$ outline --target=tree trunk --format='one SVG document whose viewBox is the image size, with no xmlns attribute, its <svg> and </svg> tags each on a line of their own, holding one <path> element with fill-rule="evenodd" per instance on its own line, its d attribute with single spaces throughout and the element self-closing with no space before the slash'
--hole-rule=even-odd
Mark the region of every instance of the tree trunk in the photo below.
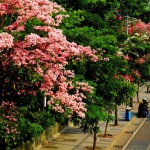
<svg viewBox="0 0 150 150">
<path fill-rule="evenodd" d="M 147 85 L 147 93 L 149 93 L 149 89 L 150 85 Z"/>
<path fill-rule="evenodd" d="M 130 106 L 133 110 L 133 98 L 130 98 Z"/>
<path fill-rule="evenodd" d="M 138 86 L 137 97 L 137 101 L 139 104 L 139 91 L 140 83 L 138 81 Z"/>
<path fill-rule="evenodd" d="M 137 101 L 139 104 L 139 92 L 137 90 Z"/>
<path fill-rule="evenodd" d="M 97 132 L 94 132 L 94 137 L 93 146 L 93 150 L 96 150 L 96 146 L 97 136 Z M 97 127 L 98 123 L 97 124 L 96 122 L 95 127 Z"/>
<path fill-rule="evenodd" d="M 110 117 L 109 118 L 109 114 L 108 112 L 108 117 L 106 123 L 104 136 L 105 138 L 107 134 L 107 130 Z"/>
<path fill-rule="evenodd" d="M 118 124 L 118 106 L 119 105 L 115 104 L 115 126 L 119 125 Z"/>
</svg>

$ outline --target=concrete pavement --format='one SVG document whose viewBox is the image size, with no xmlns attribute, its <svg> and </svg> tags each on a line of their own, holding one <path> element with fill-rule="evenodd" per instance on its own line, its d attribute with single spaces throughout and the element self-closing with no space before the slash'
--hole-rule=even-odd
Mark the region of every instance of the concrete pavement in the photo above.
<svg viewBox="0 0 150 150">
<path fill-rule="evenodd" d="M 135 96 L 133 100 L 134 100 L 132 112 L 132 117 L 130 121 L 125 121 L 125 112 L 126 106 L 124 105 L 119 106 L 118 118 L 119 122 L 118 120 L 119 125 L 115 127 L 113 122 L 109 122 L 107 134 L 110 134 L 110 137 L 106 138 L 101 137 L 100 134 L 97 134 L 97 147 L 98 147 L 102 150 L 123 150 L 126 146 L 128 142 L 132 137 L 134 134 L 139 129 L 141 125 L 145 120 L 144 118 L 138 118 L 136 117 L 138 109 L 138 104 Z M 40 147 L 39 146 L 38 150 L 90 150 L 89 147 L 91 147 L 93 143 L 93 135 L 89 134 L 84 134 L 80 128 L 71 125 L 66 128 L 60 133 L 56 134 L 53 138 L 51 138 L 44 144 Z M 140 87 L 140 100 L 141 100 L 145 97 L 149 100 L 150 100 L 149 93 L 146 93 L 147 90 L 145 86 Z M 105 123 L 103 122 L 99 123 L 100 129 L 104 134 L 105 127 Z"/>
</svg>

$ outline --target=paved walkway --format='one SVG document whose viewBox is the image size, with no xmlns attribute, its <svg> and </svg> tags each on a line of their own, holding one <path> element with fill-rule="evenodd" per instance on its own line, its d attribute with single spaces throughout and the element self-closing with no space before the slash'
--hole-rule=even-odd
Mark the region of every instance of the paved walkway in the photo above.
<svg viewBox="0 0 150 150">
<path fill-rule="evenodd" d="M 112 136 L 108 138 L 104 138 L 99 135 L 101 134 L 97 134 L 97 147 L 100 147 L 100 150 L 121 150 L 125 147 L 129 140 L 139 128 L 142 123 L 143 123 L 145 119 L 143 118 L 138 118 L 136 117 L 138 109 L 138 105 L 136 95 L 133 100 L 134 100 L 132 112 L 132 119 L 129 121 L 125 121 L 125 110 L 126 106 L 124 105 L 119 106 L 119 117 L 118 115 L 119 125 L 114 127 L 114 123 L 109 122 L 107 134 L 108 133 Z M 62 132 L 55 135 L 53 139 L 49 139 L 47 143 L 41 146 L 42 147 L 37 150 L 90 150 L 89 147 L 92 146 L 93 142 L 93 135 L 89 134 L 84 134 L 78 127 L 74 126 L 67 126 L 69 127 L 65 128 Z M 146 86 L 145 88 L 144 86 L 140 88 L 140 100 L 141 100 L 145 97 L 149 100 L 150 100 L 149 93 L 146 93 Z M 101 122 L 99 125 L 102 132 L 103 134 L 105 127 L 105 123 Z"/>
</svg>

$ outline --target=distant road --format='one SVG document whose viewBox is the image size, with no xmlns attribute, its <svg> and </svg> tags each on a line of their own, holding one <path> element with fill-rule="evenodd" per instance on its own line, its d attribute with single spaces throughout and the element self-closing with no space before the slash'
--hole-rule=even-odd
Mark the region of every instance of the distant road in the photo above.
<svg viewBox="0 0 150 150">
<path fill-rule="evenodd" d="M 125 150 L 150 150 L 150 117 L 149 115 L 143 124 L 132 139 L 129 143 L 127 147 L 126 146 Z"/>
</svg>

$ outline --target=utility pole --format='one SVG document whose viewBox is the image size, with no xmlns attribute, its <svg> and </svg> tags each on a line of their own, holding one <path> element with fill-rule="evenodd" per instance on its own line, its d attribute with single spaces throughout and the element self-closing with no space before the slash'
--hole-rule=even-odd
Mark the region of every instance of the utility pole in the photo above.
<svg viewBox="0 0 150 150">
<path fill-rule="evenodd" d="M 125 16 L 126 18 L 126 34 L 128 34 L 128 23 L 129 25 L 128 19 L 129 17 L 127 12 L 127 15 Z"/>
<path fill-rule="evenodd" d="M 128 36 L 128 31 L 129 27 L 128 29 L 129 22 L 128 18 L 129 18 L 128 12 L 126 16 L 125 15 L 126 19 L 126 33 Z M 130 98 L 130 106 L 133 110 L 133 98 Z M 134 22 L 134 21 L 133 20 L 133 22 Z"/>
</svg>

